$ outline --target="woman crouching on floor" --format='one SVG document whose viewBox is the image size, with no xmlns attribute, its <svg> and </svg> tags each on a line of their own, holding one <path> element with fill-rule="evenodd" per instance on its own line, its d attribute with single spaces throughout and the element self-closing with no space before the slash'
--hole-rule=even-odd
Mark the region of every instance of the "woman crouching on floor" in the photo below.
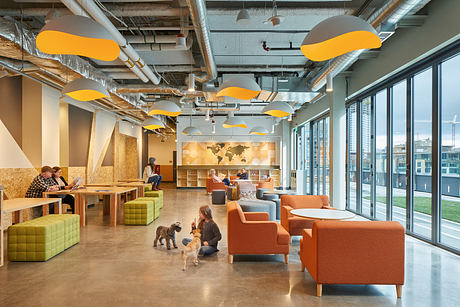
<svg viewBox="0 0 460 307">
<path fill-rule="evenodd" d="M 218 251 L 217 246 L 222 237 L 218 225 L 212 220 L 212 212 L 210 207 L 206 205 L 199 208 L 199 220 L 198 227 L 196 227 L 196 221 L 194 220 L 191 225 L 193 230 L 197 228 L 200 229 L 201 235 L 201 247 L 199 251 L 199 256 L 205 256 L 210 255 Z M 184 238 L 182 242 L 185 247 L 193 239 Z"/>
</svg>

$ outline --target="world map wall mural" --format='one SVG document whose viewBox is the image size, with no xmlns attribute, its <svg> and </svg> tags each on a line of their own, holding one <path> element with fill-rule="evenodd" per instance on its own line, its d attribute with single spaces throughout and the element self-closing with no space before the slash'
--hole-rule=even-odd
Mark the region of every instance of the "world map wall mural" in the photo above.
<svg viewBox="0 0 460 307">
<path fill-rule="evenodd" d="M 275 165 L 276 159 L 276 149 L 275 142 L 186 142 L 182 144 L 182 165 Z"/>
</svg>

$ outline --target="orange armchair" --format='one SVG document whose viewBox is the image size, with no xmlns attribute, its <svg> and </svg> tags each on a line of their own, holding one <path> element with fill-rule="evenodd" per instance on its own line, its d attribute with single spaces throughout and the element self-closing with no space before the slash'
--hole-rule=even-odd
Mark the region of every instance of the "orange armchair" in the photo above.
<svg viewBox="0 0 460 307">
<path fill-rule="evenodd" d="M 208 194 L 212 193 L 213 190 L 227 190 L 227 186 L 222 182 L 214 182 L 212 178 L 208 177 L 206 180 L 206 190 Z"/>
<path fill-rule="evenodd" d="M 233 254 L 284 254 L 286 265 L 288 260 L 290 237 L 286 230 L 278 223 L 272 221 L 268 221 L 268 214 L 264 212 L 243 212 L 240 206 L 236 201 L 228 202 L 227 211 L 227 216 L 228 220 L 227 227 L 229 263 L 233 263 Z"/>
<path fill-rule="evenodd" d="M 269 180 L 267 181 L 259 181 L 258 185 L 257 186 L 258 190 L 260 188 L 265 188 L 271 190 L 269 191 L 274 191 L 274 183 L 273 178 L 269 178 Z"/>
<path fill-rule="evenodd" d="M 315 220 L 301 217 L 297 217 L 289 213 L 294 209 L 312 208 L 327 209 L 334 209 L 329 206 L 329 201 L 327 195 L 281 195 L 281 214 L 280 221 L 282 226 L 289 232 L 291 236 L 302 235 L 302 230 L 306 228 L 310 228 L 311 230 L 312 225 Z"/>
<path fill-rule="evenodd" d="M 398 222 L 392 221 L 314 221 L 312 229 L 303 229 L 303 237 L 300 241 L 300 256 L 303 272 L 306 267 L 317 285 L 317 296 L 322 296 L 322 284 L 389 284 L 396 285 L 397 297 L 400 298 L 404 279 L 405 249 L 405 230 Z"/>
</svg>

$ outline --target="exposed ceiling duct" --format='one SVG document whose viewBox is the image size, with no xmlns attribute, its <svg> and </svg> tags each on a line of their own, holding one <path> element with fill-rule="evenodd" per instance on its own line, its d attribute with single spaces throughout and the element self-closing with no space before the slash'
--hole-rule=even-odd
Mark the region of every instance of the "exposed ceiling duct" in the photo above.
<svg viewBox="0 0 460 307">
<path fill-rule="evenodd" d="M 129 35 L 125 37 L 128 43 L 144 44 L 148 44 L 152 43 L 159 44 L 175 44 L 177 36 L 175 35 L 148 35 L 144 36 L 134 35 Z M 186 31 L 183 33 L 185 38 L 187 38 L 189 33 L 190 32 Z"/>
<path fill-rule="evenodd" d="M 193 23 L 198 41 L 204 61 L 206 68 L 206 72 L 207 72 L 205 76 L 195 76 L 196 80 L 201 83 L 213 80 L 217 77 L 217 69 L 212 49 L 210 38 L 210 32 L 207 19 L 206 4 L 206 0 L 186 0 L 189 7 L 191 19 Z"/>
<path fill-rule="evenodd" d="M 394 0 L 389 2 L 369 17 L 367 21 L 375 28 L 376 28 L 379 35 L 383 41 L 392 34 L 384 30 L 380 31 L 384 22 L 387 22 L 384 27 L 388 27 L 390 23 L 395 24 L 407 14 L 415 13 L 427 4 L 431 0 Z M 363 50 L 358 50 L 338 57 L 320 73 L 318 76 L 314 77 L 310 83 L 313 90 L 317 91 L 326 84 L 327 75 L 335 76 L 349 67 L 356 61 Z"/>
<path fill-rule="evenodd" d="M 114 4 L 104 4 L 105 7 L 113 14 L 117 16 L 127 17 L 144 16 L 163 16 L 176 17 L 189 13 L 185 10 L 181 10 L 180 8 L 174 8 L 167 4 L 139 3 L 129 3 L 123 4 L 118 3 Z M 0 9 L 0 16 L 46 16 L 51 8 L 42 8 L 6 9 Z M 75 14 L 70 7 L 66 6 L 70 9 L 62 8 L 53 8 L 60 16 L 64 15 Z M 110 16 L 109 12 L 104 14 Z M 86 2 L 94 2 L 92 1 L 85 1 Z M 135 2 L 134 0 L 130 2 Z"/>
<path fill-rule="evenodd" d="M 296 77 L 267 77 L 263 76 L 259 78 L 259 83 L 262 89 L 261 93 L 258 95 L 257 100 L 268 101 L 266 102 L 279 101 L 284 101 L 288 102 L 293 101 L 298 102 L 301 104 L 311 101 L 318 93 L 311 90 L 306 84 L 304 78 Z"/>
<path fill-rule="evenodd" d="M 132 44 L 132 47 L 137 51 L 160 51 L 185 50 L 189 50 L 191 47 L 193 43 L 193 39 L 191 37 L 187 37 L 186 45 L 182 48 L 177 48 L 176 44 L 168 43 L 148 43 Z"/>
</svg>

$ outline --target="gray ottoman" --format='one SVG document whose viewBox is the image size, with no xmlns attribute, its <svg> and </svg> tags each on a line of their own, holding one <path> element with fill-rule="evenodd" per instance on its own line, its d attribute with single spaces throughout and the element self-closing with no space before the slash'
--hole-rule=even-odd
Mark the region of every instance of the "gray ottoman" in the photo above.
<svg viewBox="0 0 460 307">
<path fill-rule="evenodd" d="M 263 196 L 263 200 L 271 201 L 275 203 L 276 207 L 276 219 L 279 220 L 280 220 L 280 200 L 279 195 L 275 194 L 264 194 Z"/>
<path fill-rule="evenodd" d="M 259 199 L 263 199 L 264 192 L 269 191 L 270 191 L 269 189 L 265 188 L 258 188 L 256 191 L 256 198 Z"/>
<path fill-rule="evenodd" d="M 255 200 L 246 200 L 242 201 L 238 201 L 238 203 L 241 207 L 244 213 L 245 212 L 264 212 L 268 213 L 270 222 L 271 221 L 275 221 L 276 211 L 276 206 L 274 202 L 273 201 Z"/>
<path fill-rule="evenodd" d="M 220 205 L 221 204 L 225 204 L 226 202 L 226 191 L 224 190 L 213 190 L 212 193 L 212 204 L 216 204 Z"/>
</svg>

